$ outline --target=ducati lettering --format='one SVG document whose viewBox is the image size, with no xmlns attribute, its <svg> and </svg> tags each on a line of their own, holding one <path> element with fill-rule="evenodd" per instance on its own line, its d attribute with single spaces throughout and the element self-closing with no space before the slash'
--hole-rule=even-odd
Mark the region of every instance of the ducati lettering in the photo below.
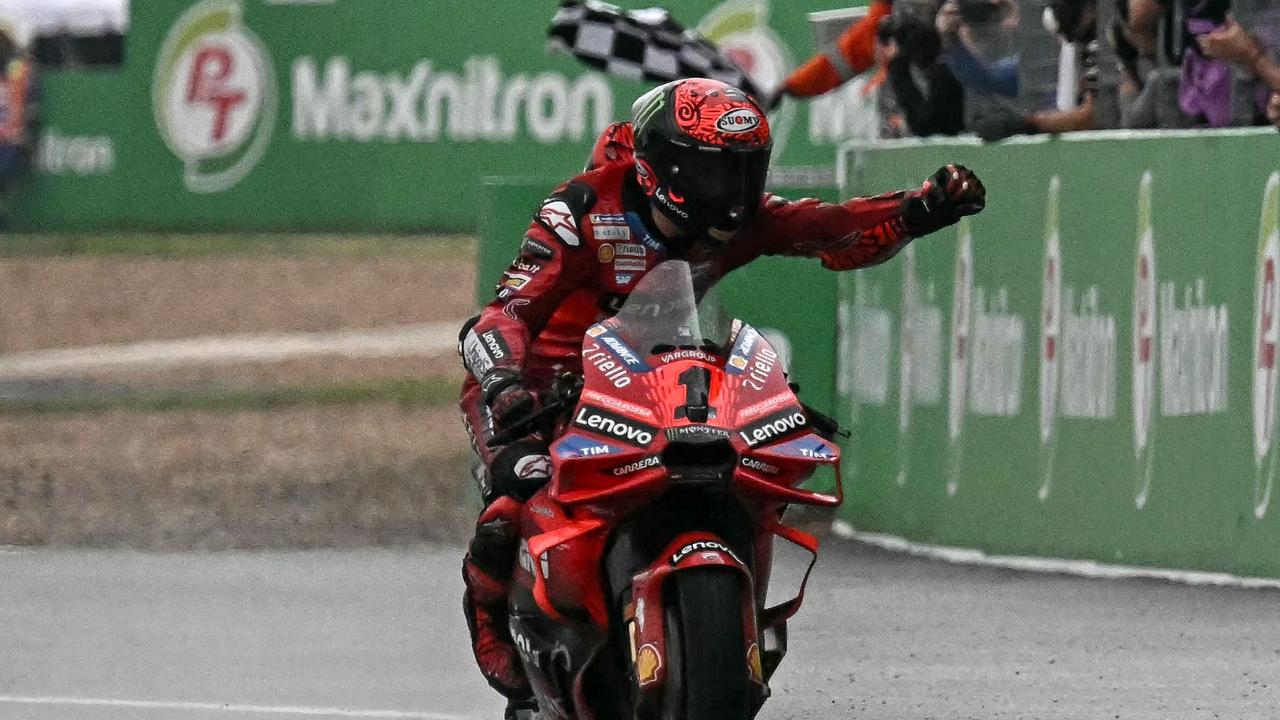
<svg viewBox="0 0 1280 720">
<path fill-rule="evenodd" d="M 527 261 L 521 258 L 517 258 L 513 265 L 514 269 L 527 274 L 532 275 L 536 274 L 543 269 L 543 265 L 533 262 Z"/>
<path fill-rule="evenodd" d="M 605 376 L 604 377 L 612 383 L 614 387 L 619 389 L 627 387 L 631 384 L 632 380 L 625 367 L 614 361 L 612 353 L 601 348 L 599 344 L 593 343 L 584 349 L 583 356 L 584 362 L 589 363 Z"/>
<path fill-rule="evenodd" d="M 749 447 L 755 447 L 784 438 L 803 430 L 808 427 L 808 421 L 804 412 L 800 410 L 786 410 L 782 412 L 768 416 L 757 422 L 743 428 L 738 431 L 739 436 L 746 442 Z"/>
<path fill-rule="evenodd" d="M 743 467 L 771 475 L 776 475 L 781 471 L 778 467 L 751 457 L 743 457 L 740 462 Z"/>
<path fill-rule="evenodd" d="M 740 564 L 743 564 L 741 559 L 737 556 L 735 552 L 722 543 L 714 541 L 695 541 L 684 546 L 677 552 L 672 555 L 671 560 L 671 565 L 677 565 L 689 556 L 698 552 L 720 552 L 727 555 Z"/>
<path fill-rule="evenodd" d="M 629 475 L 643 470 L 659 466 L 661 459 L 657 456 L 651 456 L 613 469 L 612 473 L 616 476 Z"/>
<path fill-rule="evenodd" d="M 652 426 L 620 416 L 608 411 L 590 406 L 581 406 L 574 419 L 574 425 L 618 440 L 637 447 L 645 447 L 653 442 L 657 429 Z"/>
</svg>

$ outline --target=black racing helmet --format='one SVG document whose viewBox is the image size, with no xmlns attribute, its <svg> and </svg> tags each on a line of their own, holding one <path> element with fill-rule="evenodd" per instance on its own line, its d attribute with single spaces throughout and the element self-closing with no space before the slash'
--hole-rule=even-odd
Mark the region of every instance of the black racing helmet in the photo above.
<svg viewBox="0 0 1280 720">
<path fill-rule="evenodd" d="M 765 111 L 741 89 L 713 79 L 695 78 L 674 81 L 655 88 L 638 99 L 632 108 L 636 171 L 641 188 L 657 203 L 671 221 L 687 234 L 696 235 L 712 230 L 733 233 L 760 208 L 773 143 Z"/>
</svg>

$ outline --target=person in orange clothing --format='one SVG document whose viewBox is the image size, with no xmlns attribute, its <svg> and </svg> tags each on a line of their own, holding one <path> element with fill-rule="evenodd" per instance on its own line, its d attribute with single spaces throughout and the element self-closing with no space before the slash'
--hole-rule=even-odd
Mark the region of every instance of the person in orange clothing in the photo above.
<svg viewBox="0 0 1280 720">
<path fill-rule="evenodd" d="M 817 96 L 829 92 L 876 65 L 876 36 L 880 20 L 892 13 L 892 0 L 872 0 L 867 14 L 852 24 L 839 39 L 835 53 L 821 52 L 792 73 L 771 100 L 771 105 L 776 105 L 785 96 L 801 98 Z"/>
</svg>

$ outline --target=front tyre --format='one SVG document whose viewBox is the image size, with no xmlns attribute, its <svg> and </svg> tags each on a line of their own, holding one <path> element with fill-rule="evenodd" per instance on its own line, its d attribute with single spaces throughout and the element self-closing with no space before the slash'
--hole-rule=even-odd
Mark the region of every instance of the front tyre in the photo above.
<svg viewBox="0 0 1280 720">
<path fill-rule="evenodd" d="M 667 626 L 669 671 L 668 676 L 664 720 L 747 720 L 750 716 L 750 681 L 747 662 L 742 610 L 742 576 L 729 568 L 701 567 L 675 573 L 671 580 L 672 592 L 668 603 Z"/>
</svg>

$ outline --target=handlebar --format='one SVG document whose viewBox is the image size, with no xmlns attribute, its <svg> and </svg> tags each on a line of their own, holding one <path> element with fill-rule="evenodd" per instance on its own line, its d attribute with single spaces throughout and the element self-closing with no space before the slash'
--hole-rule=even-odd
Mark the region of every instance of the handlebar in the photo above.
<svg viewBox="0 0 1280 720">
<path fill-rule="evenodd" d="M 553 382 L 549 392 L 543 396 L 544 403 L 542 408 L 525 418 L 500 431 L 485 444 L 492 448 L 504 445 L 534 432 L 546 421 L 555 417 L 565 410 L 576 406 L 582 389 L 582 378 L 566 372 Z"/>
</svg>

